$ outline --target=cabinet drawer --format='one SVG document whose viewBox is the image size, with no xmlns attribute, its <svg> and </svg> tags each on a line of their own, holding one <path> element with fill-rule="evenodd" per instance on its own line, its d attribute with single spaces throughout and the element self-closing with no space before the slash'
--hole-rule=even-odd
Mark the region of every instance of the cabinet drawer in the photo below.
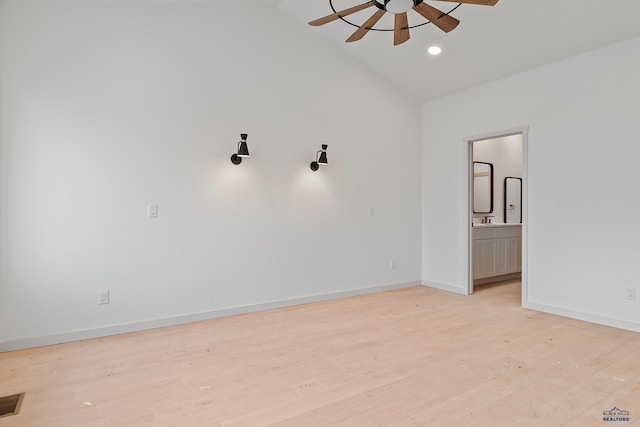
<svg viewBox="0 0 640 427">
<path fill-rule="evenodd" d="M 507 237 L 520 237 L 521 235 L 521 227 L 517 226 L 518 227 L 515 226 L 511 227 L 497 228 L 497 236 L 498 238 Z"/>
<path fill-rule="evenodd" d="M 473 231 L 473 239 L 485 239 L 496 238 L 497 236 L 496 231 L 498 230 L 495 228 L 474 228 Z"/>
</svg>

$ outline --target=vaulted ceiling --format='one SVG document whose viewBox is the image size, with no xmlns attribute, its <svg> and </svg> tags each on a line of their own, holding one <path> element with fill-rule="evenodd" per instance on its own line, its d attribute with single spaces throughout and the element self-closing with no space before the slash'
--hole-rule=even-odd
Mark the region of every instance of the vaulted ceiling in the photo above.
<svg viewBox="0 0 640 427">
<path fill-rule="evenodd" d="M 310 27 L 307 22 L 332 13 L 328 0 L 261 0 L 275 5 L 299 22 L 301 31 L 313 32 L 351 55 L 407 93 L 420 100 L 427 100 L 443 96 L 553 62 L 640 35 L 640 0 L 617 0 L 609 2 L 601 0 L 501 0 L 493 7 L 469 5 L 462 5 L 451 14 L 462 22 L 451 33 L 444 33 L 433 25 L 427 25 L 411 30 L 411 40 L 398 46 L 393 46 L 393 32 L 370 31 L 361 41 L 349 43 L 344 42 L 356 29 L 340 20 L 318 27 Z M 365 0 L 332 0 L 337 11 L 363 3 Z M 368 9 L 349 16 L 353 23 L 363 23 L 376 9 Z M 431 6 L 447 11 L 457 4 L 436 0 L 426 0 Z M 436 58 L 425 53 L 430 45 L 439 45 L 444 52 Z M 409 11 L 410 25 L 425 21 L 417 13 Z M 385 16 L 379 23 L 388 28 L 393 28 L 392 16 Z M 640 52 L 629 52 L 639 56 Z"/>
</svg>

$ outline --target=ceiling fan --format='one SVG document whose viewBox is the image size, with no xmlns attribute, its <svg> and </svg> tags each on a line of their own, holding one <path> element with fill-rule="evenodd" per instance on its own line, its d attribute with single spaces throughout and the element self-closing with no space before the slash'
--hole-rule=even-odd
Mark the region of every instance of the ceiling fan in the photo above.
<svg viewBox="0 0 640 427">
<path fill-rule="evenodd" d="M 327 16 L 308 22 L 313 26 L 320 26 L 371 7 L 379 9 L 353 33 L 345 42 L 352 42 L 362 39 L 386 13 L 394 14 L 394 45 L 398 45 L 407 41 L 410 37 L 407 12 L 412 9 L 444 32 L 449 32 L 456 28 L 460 21 L 446 13 L 428 4 L 422 0 L 370 0 L 365 3 L 339 11 Z M 499 0 L 436 0 L 462 4 L 468 4 L 488 6 L 494 6 Z"/>
</svg>

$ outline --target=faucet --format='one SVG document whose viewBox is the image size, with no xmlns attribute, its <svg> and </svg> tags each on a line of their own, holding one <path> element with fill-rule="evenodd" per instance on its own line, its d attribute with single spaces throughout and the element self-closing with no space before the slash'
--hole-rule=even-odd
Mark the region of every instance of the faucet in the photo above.
<svg viewBox="0 0 640 427">
<path fill-rule="evenodd" d="M 482 221 L 482 223 L 489 224 L 491 223 L 491 217 L 492 219 L 493 215 L 486 215 Z"/>
</svg>

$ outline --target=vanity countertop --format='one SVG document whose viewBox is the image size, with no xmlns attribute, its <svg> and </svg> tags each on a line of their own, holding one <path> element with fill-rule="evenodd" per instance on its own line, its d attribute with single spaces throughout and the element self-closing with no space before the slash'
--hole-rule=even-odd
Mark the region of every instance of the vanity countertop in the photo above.
<svg viewBox="0 0 640 427">
<path fill-rule="evenodd" d="M 519 227 L 523 225 L 520 223 L 472 223 L 472 227 L 481 227 L 485 228 L 502 227 Z"/>
</svg>

